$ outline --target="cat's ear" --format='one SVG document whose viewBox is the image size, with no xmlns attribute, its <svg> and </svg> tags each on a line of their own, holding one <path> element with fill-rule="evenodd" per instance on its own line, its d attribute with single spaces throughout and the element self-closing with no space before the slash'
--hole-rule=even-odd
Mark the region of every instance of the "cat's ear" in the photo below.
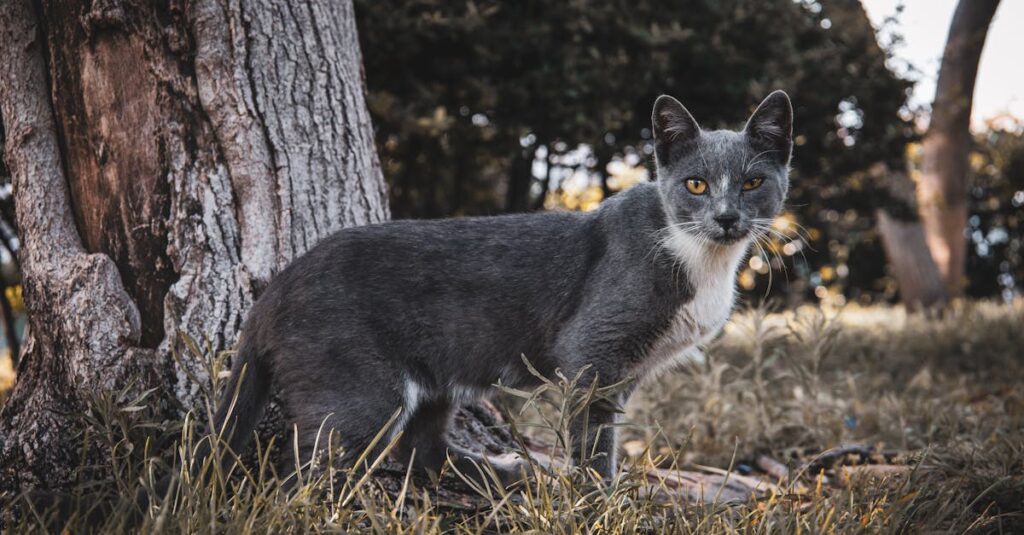
<svg viewBox="0 0 1024 535">
<path fill-rule="evenodd" d="M 652 117 L 656 153 L 659 161 L 667 161 L 670 147 L 676 145 L 682 145 L 697 138 L 700 132 L 700 127 L 693 117 L 679 101 L 669 95 L 661 95 L 655 102 Z"/>
<path fill-rule="evenodd" d="M 743 131 L 756 146 L 772 151 L 771 156 L 782 165 L 788 164 L 792 150 L 792 134 L 793 112 L 791 103 L 787 94 L 781 90 L 776 90 L 764 99 L 749 119 Z"/>
</svg>

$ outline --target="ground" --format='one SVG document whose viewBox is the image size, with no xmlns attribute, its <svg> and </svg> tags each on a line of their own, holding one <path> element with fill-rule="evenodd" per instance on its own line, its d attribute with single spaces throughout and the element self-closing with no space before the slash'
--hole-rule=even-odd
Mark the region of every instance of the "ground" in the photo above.
<svg viewBox="0 0 1024 535">
<path fill-rule="evenodd" d="M 127 505 L 106 516 L 108 533 L 142 522 L 143 532 L 345 532 L 360 530 L 388 533 L 573 532 L 730 533 L 735 532 L 1024 532 L 1024 360 L 1024 299 L 1011 304 L 962 303 L 931 319 L 889 307 L 849 308 L 833 311 L 812 307 L 778 313 L 750 309 L 736 314 L 702 361 L 645 382 L 627 408 L 622 431 L 625 472 L 612 486 L 598 485 L 582 470 L 543 475 L 519 493 L 485 489 L 481 498 L 457 504 L 431 489 L 431 483 L 400 478 L 398 488 L 387 488 L 360 472 L 311 479 L 288 493 L 269 483 L 265 464 L 250 464 L 247 477 L 230 480 L 233 490 L 225 494 L 222 474 L 175 488 L 172 500 L 153 506 L 142 519 L 129 517 Z M 133 496 L 138 488 L 146 440 L 193 444 L 189 425 L 147 421 L 144 400 L 113 398 L 98 401 L 85 422 L 110 447 L 96 473 L 107 473 L 103 482 L 87 487 L 83 507 L 101 502 L 100 496 Z M 535 444 L 558 443 L 563 420 L 544 408 L 574 397 L 556 381 L 539 400 L 503 403 L 514 424 Z M 4 523 L 15 532 L 31 532 L 46 515 L 28 512 L 16 520 L 11 496 L 4 496 Z M 843 455 L 824 463 L 818 453 L 844 446 Z M 723 478 L 745 484 L 746 492 L 719 485 Z M 720 478 L 704 490 L 701 474 Z M 146 466 L 157 471 L 168 463 L 150 460 Z M 871 464 L 843 469 L 843 462 Z"/>
</svg>

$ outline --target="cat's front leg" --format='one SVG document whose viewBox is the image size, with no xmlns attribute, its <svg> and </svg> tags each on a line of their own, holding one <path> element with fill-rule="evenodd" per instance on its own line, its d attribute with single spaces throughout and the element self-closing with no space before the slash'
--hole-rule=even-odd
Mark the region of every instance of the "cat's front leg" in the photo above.
<svg viewBox="0 0 1024 535">
<path fill-rule="evenodd" d="M 618 436 L 616 424 L 624 401 L 624 394 L 615 394 L 608 398 L 599 399 L 590 403 L 580 415 L 573 419 L 571 428 L 573 449 L 572 454 L 573 462 L 580 466 L 588 466 L 593 469 L 606 481 L 614 477 L 618 468 Z"/>
</svg>

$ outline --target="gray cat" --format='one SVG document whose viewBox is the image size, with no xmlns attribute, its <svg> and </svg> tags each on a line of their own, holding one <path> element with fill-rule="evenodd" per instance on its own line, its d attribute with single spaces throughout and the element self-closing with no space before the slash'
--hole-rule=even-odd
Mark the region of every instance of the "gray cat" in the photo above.
<svg viewBox="0 0 1024 535">
<path fill-rule="evenodd" d="M 546 213 L 433 221 L 401 221 L 341 230 L 281 271 L 249 313 L 217 423 L 232 431 L 230 444 L 236 451 L 246 444 L 274 385 L 280 390 L 284 411 L 295 429 L 302 459 L 310 459 L 318 436 L 335 430 L 351 463 L 400 407 L 402 413 L 390 432 L 402 431 L 396 455 L 423 470 L 437 472 L 450 455 L 457 467 L 472 474 L 479 456 L 446 443 L 443 433 L 456 407 L 485 395 L 493 384 L 528 386 L 534 379 L 523 363 L 523 356 L 548 377 L 558 369 L 571 377 L 582 371 L 585 384 L 627 384 L 614 401 L 623 404 L 633 384 L 652 372 L 673 363 L 721 330 L 733 307 L 735 275 L 757 229 L 769 223 L 781 209 L 787 191 L 793 114 L 787 94 L 777 90 L 763 101 L 741 131 L 702 131 L 688 111 L 673 97 L 659 96 L 653 110 L 657 182 L 640 185 L 613 197 L 591 213 Z M 607 479 L 617 471 L 615 411 L 610 403 L 594 403 L 586 421 L 575 422 L 578 452 L 596 452 L 589 465 Z M 515 463 L 494 467 L 505 483 L 520 475 Z"/>
</svg>

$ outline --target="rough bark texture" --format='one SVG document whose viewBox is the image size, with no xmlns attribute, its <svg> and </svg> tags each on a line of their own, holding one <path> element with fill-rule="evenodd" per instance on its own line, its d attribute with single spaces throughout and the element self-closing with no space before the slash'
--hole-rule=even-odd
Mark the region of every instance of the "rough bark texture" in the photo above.
<svg viewBox="0 0 1024 535">
<path fill-rule="evenodd" d="M 952 20 L 939 72 L 929 127 L 922 143 L 922 176 L 918 186 L 918 200 L 926 241 L 941 274 L 948 293 L 953 297 L 963 292 L 966 255 L 967 188 L 968 155 L 971 142 L 969 124 L 977 71 L 988 28 L 998 6 L 1000 0 L 960 0 Z"/>
<path fill-rule="evenodd" d="M 351 3 L 326 0 L 302 2 L 199 0 L 193 2 L 8 0 L 0 4 L 0 107 L 7 132 L 6 157 L 12 173 L 22 242 L 21 259 L 30 324 L 14 391 L 0 418 L 0 486 L 57 486 L 67 483 L 78 445 L 69 440 L 69 414 L 89 396 L 137 381 L 139 388 L 156 385 L 188 407 L 193 406 L 206 369 L 183 352 L 182 370 L 170 354 L 182 346 L 181 332 L 208 341 L 217 350 L 231 346 L 249 304 L 276 271 L 325 236 L 341 227 L 382 221 L 389 215 L 363 92 L 361 64 Z"/>
</svg>

